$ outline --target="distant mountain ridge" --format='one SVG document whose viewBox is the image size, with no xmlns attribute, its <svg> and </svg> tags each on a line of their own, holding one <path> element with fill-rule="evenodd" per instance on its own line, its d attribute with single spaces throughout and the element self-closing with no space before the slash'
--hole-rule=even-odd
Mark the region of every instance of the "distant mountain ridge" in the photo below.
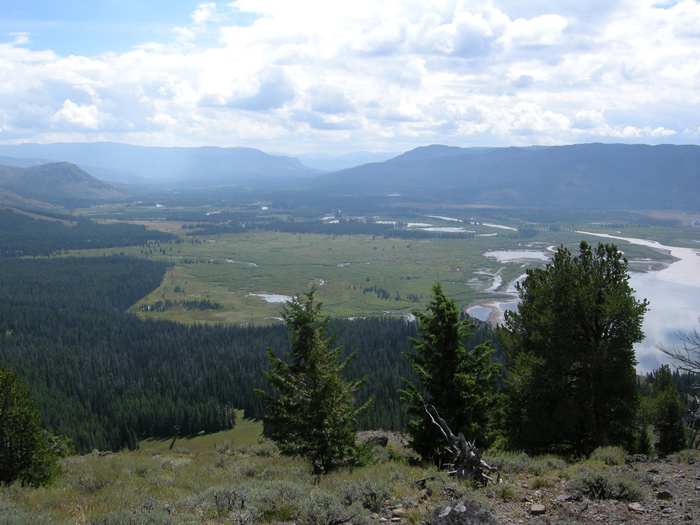
<svg viewBox="0 0 700 525">
<path fill-rule="evenodd" d="M 700 205 L 700 146 L 597 144 L 581 144 L 568 146 L 517 148 L 456 148 L 436 145 L 418 148 L 384 162 L 355 167 L 319 177 L 316 182 L 325 192 L 350 193 L 357 195 L 401 194 L 406 198 L 411 197 L 456 203 L 554 207 L 657 208 L 698 209 Z"/>
<path fill-rule="evenodd" d="M 23 199 L 40 201 L 53 204 L 62 204 L 81 201 L 89 202 L 110 201 L 121 201 L 133 197 L 133 190 L 125 186 L 110 183 L 99 180 L 75 165 L 67 162 L 58 162 L 23 168 L 16 168 L 0 166 L 0 188 L 18 196 Z"/>
<path fill-rule="evenodd" d="M 340 203 L 353 199 L 373 198 L 373 202 L 382 202 L 390 196 L 394 201 L 509 206 L 574 208 L 672 209 L 697 211 L 700 207 L 700 146 L 597 144 L 495 148 L 463 148 L 438 145 L 420 147 L 384 161 L 365 164 L 329 173 L 307 168 L 297 158 L 271 155 L 251 148 L 153 148 L 110 143 L 62 144 L 0 146 L 0 156 L 16 156 L 0 158 L 0 163 L 22 166 L 27 171 L 21 184 L 7 174 L 20 168 L 0 167 L 0 187 L 27 199 L 34 199 L 56 204 L 61 199 L 125 200 L 134 195 L 133 191 L 118 185 L 99 186 L 95 177 L 85 178 L 86 171 L 104 180 L 117 180 L 154 188 L 202 190 L 210 195 L 235 194 L 243 186 L 269 198 L 299 199 L 316 204 L 335 199 Z M 65 162 L 47 164 L 59 178 L 51 182 L 41 166 L 33 165 L 43 159 L 57 157 Z M 80 163 L 83 168 L 67 166 L 67 162 Z"/>
<path fill-rule="evenodd" d="M 94 167 L 93 171 L 115 182 L 188 186 L 206 186 L 259 183 L 264 181 L 285 179 L 290 180 L 312 177 L 323 172 L 305 166 L 296 158 L 284 156 L 273 156 L 256 149 L 239 147 L 228 148 L 210 147 L 187 148 L 183 147 L 149 147 L 115 143 L 100 142 L 92 143 L 22 144 L 0 146 L 0 155 L 18 158 L 43 158 L 74 163 L 86 167 Z"/>
</svg>

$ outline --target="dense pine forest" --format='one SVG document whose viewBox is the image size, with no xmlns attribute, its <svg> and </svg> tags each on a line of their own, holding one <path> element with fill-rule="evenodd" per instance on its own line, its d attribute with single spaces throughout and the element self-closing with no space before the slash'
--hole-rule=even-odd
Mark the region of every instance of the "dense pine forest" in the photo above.
<svg viewBox="0 0 700 525">
<path fill-rule="evenodd" d="M 253 388 L 267 388 L 261 372 L 269 366 L 265 351 L 269 346 L 280 356 L 286 351 L 288 334 L 285 325 L 261 326 L 184 325 L 171 322 L 143 320 L 125 310 L 160 284 L 166 272 L 166 265 L 132 257 L 108 256 L 93 258 L 60 257 L 40 258 L 3 257 L 0 273 L 0 363 L 19 374 L 37 400 L 44 423 L 51 432 L 69 436 L 79 453 L 97 449 L 117 450 L 136 447 L 139 438 L 172 436 L 177 426 L 180 435 L 219 431 L 235 425 L 235 409 L 243 409 L 247 417 L 258 417 L 264 408 Z M 337 334 L 336 345 L 344 347 L 346 354 L 359 348 L 359 355 L 348 371 L 351 377 L 369 376 L 358 402 L 374 397 L 373 406 L 360 423 L 363 428 L 399 429 L 405 427 L 406 415 L 397 393 L 403 376 L 413 380 L 413 371 L 403 353 L 412 349 L 410 338 L 416 335 L 415 324 L 396 319 L 332 320 L 329 331 Z M 45 234 L 47 224 L 63 233 L 73 228 L 18 215 L 0 235 L 3 246 L 14 245 L 14 253 L 31 253 L 34 240 Z M 105 247 L 124 240 L 108 226 L 90 224 L 90 242 Z M 489 328 L 481 324 L 467 343 L 469 347 L 494 338 Z M 75 237 L 56 235 L 48 252 L 61 252 L 73 243 Z M 149 240 L 140 229 L 124 229 L 127 235 L 133 232 L 132 245 L 141 245 Z M 28 235 L 34 225 L 39 233 Z M 15 224 L 24 234 L 18 236 Z"/>
<path fill-rule="evenodd" d="M 143 226 L 119 223 L 102 225 L 89 220 L 72 216 L 54 215 L 55 220 L 39 220 L 5 209 L 0 209 L 0 224 L 4 225 L 0 238 L 0 256 L 49 256 L 65 250 L 113 248 L 131 246 L 146 245 L 149 241 L 170 241 L 176 239 L 174 235 L 163 232 L 149 231 Z"/>
</svg>

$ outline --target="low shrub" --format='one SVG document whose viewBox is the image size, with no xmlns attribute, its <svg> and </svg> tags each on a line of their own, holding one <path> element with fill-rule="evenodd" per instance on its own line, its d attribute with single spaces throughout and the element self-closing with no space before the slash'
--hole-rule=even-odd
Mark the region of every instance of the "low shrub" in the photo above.
<svg viewBox="0 0 700 525">
<path fill-rule="evenodd" d="M 545 488 L 551 488 L 553 485 L 551 481 L 549 479 L 537 476 L 533 481 L 530 487 L 534 490 Z"/>
<path fill-rule="evenodd" d="M 300 522 L 306 525 L 335 525 L 350 522 L 356 523 L 365 517 L 367 512 L 359 502 L 355 502 L 349 506 L 344 505 L 340 498 L 321 492 L 314 492 L 304 499 L 302 507 L 302 513 Z"/>
<path fill-rule="evenodd" d="M 512 452 L 501 450 L 488 450 L 483 456 L 483 458 L 489 466 L 498 468 L 500 473 L 518 473 L 528 471 L 532 464 L 532 458 L 523 452 Z"/>
<path fill-rule="evenodd" d="M 541 456 L 532 459 L 527 467 L 527 471 L 536 476 L 540 476 L 554 470 L 560 470 L 564 469 L 569 465 L 566 461 L 557 456 L 549 455 Z"/>
<path fill-rule="evenodd" d="M 700 462 L 700 450 L 694 449 L 687 449 L 672 454 L 669 458 L 670 459 L 679 463 L 691 464 L 696 462 Z"/>
<path fill-rule="evenodd" d="M 367 480 L 363 480 L 358 482 L 348 482 L 339 490 L 342 501 L 345 506 L 351 506 L 358 501 L 363 508 L 372 512 L 378 512 L 381 510 L 383 503 L 391 497 L 388 485 L 384 483 L 377 483 Z"/>
<path fill-rule="evenodd" d="M 45 516 L 44 516 L 29 512 L 16 506 L 12 503 L 0 497 L 0 525 L 56 525 L 59 523 Z"/>
<path fill-rule="evenodd" d="M 625 450 L 619 447 L 599 447 L 592 452 L 589 458 L 590 461 L 603 463 L 610 466 L 619 466 L 625 464 L 625 458 L 628 454 Z"/>
<path fill-rule="evenodd" d="M 162 511 L 148 511 L 135 514 L 123 510 L 114 512 L 101 516 L 88 519 L 87 523 L 90 525 L 174 525 L 178 522 L 171 516 L 167 513 Z"/>
<path fill-rule="evenodd" d="M 517 499 L 518 493 L 512 485 L 508 483 L 500 483 L 498 484 L 490 485 L 486 487 L 486 496 L 493 499 L 499 499 L 505 502 L 509 501 L 513 501 Z"/>
<path fill-rule="evenodd" d="M 575 474 L 573 478 L 573 486 L 575 491 L 591 499 L 612 499 L 626 501 L 641 501 L 644 497 L 644 493 L 640 486 L 638 481 L 632 473 L 628 472 L 613 473 L 603 468 L 593 468 L 581 467 Z"/>
</svg>

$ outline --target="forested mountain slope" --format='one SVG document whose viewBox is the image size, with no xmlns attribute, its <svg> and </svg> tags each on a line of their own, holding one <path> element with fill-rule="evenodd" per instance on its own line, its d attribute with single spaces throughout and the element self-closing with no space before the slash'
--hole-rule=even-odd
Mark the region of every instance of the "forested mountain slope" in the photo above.
<svg viewBox="0 0 700 525">
<path fill-rule="evenodd" d="M 400 194 L 406 198 L 415 197 L 417 202 L 424 199 L 475 204 L 578 208 L 620 208 L 635 209 L 654 208 L 696 209 L 700 202 L 700 146 L 596 144 L 581 144 L 568 146 L 523 148 L 449 148 L 445 146 L 430 146 L 416 149 L 382 163 L 369 164 L 319 177 L 317 189 L 329 193 L 351 192 L 356 195 Z"/>
<path fill-rule="evenodd" d="M 121 186 L 99 180 L 75 165 L 65 162 L 58 162 L 23 168 L 0 166 L 0 188 L 10 191 L 26 199 L 33 199 L 54 204 L 65 204 L 123 200 L 133 195 L 133 191 L 125 186 Z"/>
</svg>

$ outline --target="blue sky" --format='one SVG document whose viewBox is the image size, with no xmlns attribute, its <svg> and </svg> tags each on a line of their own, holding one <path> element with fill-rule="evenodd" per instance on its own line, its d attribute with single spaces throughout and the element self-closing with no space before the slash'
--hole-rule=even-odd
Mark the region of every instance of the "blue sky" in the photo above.
<svg viewBox="0 0 700 525">
<path fill-rule="evenodd" d="M 0 143 L 88 141 L 110 141 L 159 146 L 245 146 L 286 153 L 340 153 L 352 151 L 399 151 L 434 143 L 462 146 L 497 146 L 591 142 L 664 143 L 700 143 L 700 5 L 697 0 L 662 2 L 650 0 L 529 0 L 355 0 L 349 3 L 314 0 L 237 0 L 232 2 L 150 1 L 0 1 Z"/>
</svg>

